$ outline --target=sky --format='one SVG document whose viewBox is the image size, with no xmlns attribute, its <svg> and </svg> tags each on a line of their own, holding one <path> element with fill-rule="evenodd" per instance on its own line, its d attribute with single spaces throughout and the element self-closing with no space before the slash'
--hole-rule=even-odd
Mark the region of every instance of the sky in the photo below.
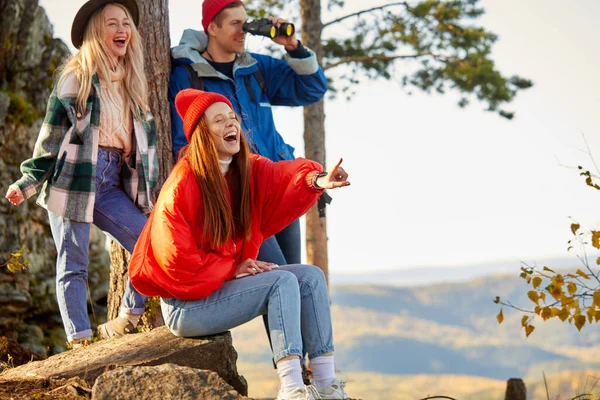
<svg viewBox="0 0 600 400">
<path fill-rule="evenodd" d="M 600 15 L 600 2 L 593 0 L 570 2 L 559 0 L 482 0 L 480 4 L 487 12 L 476 23 L 500 36 L 493 49 L 493 58 L 501 72 L 508 76 L 516 74 L 531 79 L 535 87 L 521 93 L 506 108 L 517 112 L 512 122 L 484 110 L 485 105 L 474 102 L 464 110 L 457 107 L 457 95 L 429 95 L 415 91 L 410 97 L 396 81 L 362 81 L 350 103 L 342 98 L 325 102 L 327 163 L 331 165 L 342 156 L 353 186 L 330 192 L 335 201 L 328 208 L 329 268 L 331 274 L 367 273 L 398 268 L 437 266 L 462 266 L 483 262 L 505 260 L 518 268 L 520 260 L 534 261 L 557 257 L 575 257 L 575 253 L 567 251 L 571 222 L 576 221 L 588 229 L 600 229 L 600 192 L 586 186 L 575 167 L 579 165 L 594 170 L 594 160 L 600 165 L 600 59 L 597 42 L 600 26 L 593 19 Z M 169 0 L 171 44 L 176 45 L 185 28 L 201 28 L 201 1 Z M 70 30 L 73 17 L 83 1 L 71 0 L 40 0 L 54 26 L 55 35 L 70 45 Z M 296 148 L 296 156 L 303 156 L 302 113 L 300 108 L 275 107 L 275 123 L 286 141 Z M 388 3 L 347 0 L 345 9 L 322 13 L 324 22 L 365 7 Z M 261 41 L 249 41 L 247 49 L 254 52 L 264 52 Z M 397 77 L 406 66 L 400 63 L 397 67 Z"/>
</svg>

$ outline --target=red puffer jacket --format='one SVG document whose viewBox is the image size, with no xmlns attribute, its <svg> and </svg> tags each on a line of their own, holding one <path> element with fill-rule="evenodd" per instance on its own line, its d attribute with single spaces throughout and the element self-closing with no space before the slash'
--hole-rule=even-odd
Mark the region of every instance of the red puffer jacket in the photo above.
<svg viewBox="0 0 600 400">
<path fill-rule="evenodd" d="M 129 273 L 133 286 L 141 293 L 147 296 L 173 297 L 184 300 L 204 299 L 222 286 L 225 281 L 233 279 L 236 266 L 247 258 L 256 259 L 260 246 L 264 239 L 278 232 L 307 212 L 323 191 L 314 189 L 311 182 L 313 175 L 323 169 L 318 163 L 304 159 L 274 163 L 263 157 L 251 154 L 251 186 L 253 203 L 252 212 L 251 237 L 249 241 L 234 238 L 217 249 L 210 248 L 202 238 L 202 224 L 198 222 L 204 211 L 199 186 L 187 162 L 183 160 L 177 164 L 162 188 L 160 195 L 135 247 L 129 267 Z"/>
</svg>

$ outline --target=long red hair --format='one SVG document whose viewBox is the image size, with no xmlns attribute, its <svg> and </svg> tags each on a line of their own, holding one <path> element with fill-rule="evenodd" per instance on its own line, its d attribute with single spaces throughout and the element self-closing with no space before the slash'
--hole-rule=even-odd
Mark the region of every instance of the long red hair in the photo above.
<svg viewBox="0 0 600 400">
<path fill-rule="evenodd" d="M 240 151 L 234 155 L 227 174 L 230 182 L 230 188 L 220 169 L 217 149 L 205 116 L 202 114 L 191 137 L 190 144 L 182 152 L 181 158 L 187 160 L 200 188 L 204 209 L 203 221 L 198 221 L 203 227 L 203 233 L 212 248 L 218 248 L 234 237 L 242 237 L 246 240 L 250 239 L 251 212 L 252 206 L 250 188 L 250 153 L 248 144 L 243 132 L 240 132 Z"/>
</svg>

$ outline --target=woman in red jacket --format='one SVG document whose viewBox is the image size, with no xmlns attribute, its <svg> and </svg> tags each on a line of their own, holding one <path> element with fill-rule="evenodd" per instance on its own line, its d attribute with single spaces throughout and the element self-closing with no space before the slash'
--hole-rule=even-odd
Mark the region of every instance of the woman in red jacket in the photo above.
<svg viewBox="0 0 600 400">
<path fill-rule="evenodd" d="M 333 342 L 329 300 L 324 274 L 317 267 L 306 265 L 279 266 L 255 260 L 263 239 L 271 236 L 308 211 L 324 190 L 350 185 L 347 174 L 340 165 L 341 161 L 327 174 L 318 163 L 303 159 L 274 163 L 265 158 L 251 154 L 237 116 L 228 99 L 218 94 L 188 89 L 178 93 L 175 101 L 177 110 L 184 122 L 184 128 L 189 144 L 162 189 L 159 198 L 135 248 L 129 269 L 132 285 L 144 295 L 161 297 L 161 307 L 166 324 L 175 335 L 189 337 L 211 335 L 236 327 L 260 315 L 267 315 L 270 337 L 281 385 L 277 399 L 346 399 L 343 382 L 336 378 L 334 370 Z M 311 385 L 305 386 L 302 381 L 300 359 L 304 350 L 309 354 L 314 379 Z"/>
</svg>

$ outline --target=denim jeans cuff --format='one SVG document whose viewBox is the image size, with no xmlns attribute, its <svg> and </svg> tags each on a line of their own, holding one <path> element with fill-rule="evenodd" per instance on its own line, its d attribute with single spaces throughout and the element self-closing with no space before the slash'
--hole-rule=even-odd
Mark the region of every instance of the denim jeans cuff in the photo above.
<svg viewBox="0 0 600 400">
<path fill-rule="evenodd" d="M 124 314 L 137 315 L 143 314 L 145 310 L 145 308 L 127 308 L 121 307 L 120 310 L 120 314 Z"/>
<path fill-rule="evenodd" d="M 328 346 L 318 351 L 308 354 L 309 359 L 313 359 L 327 353 L 335 351 L 334 346 Z"/>
<path fill-rule="evenodd" d="M 92 332 L 91 328 L 80 332 L 77 332 L 70 336 L 67 336 L 67 340 L 68 342 L 72 342 L 74 340 L 88 337 L 92 337 L 93 332 Z"/>
<path fill-rule="evenodd" d="M 293 355 L 298 355 L 301 359 L 301 354 L 302 354 L 301 350 L 291 348 L 293 349 L 284 349 L 276 354 L 275 353 L 273 358 L 276 362 L 288 356 Z"/>
</svg>

